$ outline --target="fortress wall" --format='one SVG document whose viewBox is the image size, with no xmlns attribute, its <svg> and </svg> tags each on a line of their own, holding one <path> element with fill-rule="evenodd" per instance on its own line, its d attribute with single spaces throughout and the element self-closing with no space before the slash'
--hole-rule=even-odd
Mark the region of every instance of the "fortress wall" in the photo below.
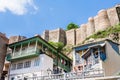
<svg viewBox="0 0 120 80">
<path fill-rule="evenodd" d="M 59 41 L 64 43 L 66 44 L 70 44 L 75 45 L 73 44 L 78 44 L 85 40 L 86 37 L 88 37 L 94 33 L 100 31 L 100 30 L 104 30 L 112 25 L 118 24 L 120 21 L 120 5 L 116 5 L 118 6 L 105 10 L 100 10 L 96 16 L 94 17 L 90 17 L 88 20 L 87 24 L 81 25 L 81 27 L 75 30 L 74 29 L 66 31 L 65 31 L 61 29 L 52 30 L 50 31 L 46 30 L 43 35 L 42 38 L 48 41 L 60 42 Z"/>
<path fill-rule="evenodd" d="M 59 29 L 55 29 L 57 30 L 53 30 L 49 31 L 49 41 L 58 42 L 59 40 Z"/>
<path fill-rule="evenodd" d="M 76 41 L 76 34 L 75 29 L 71 29 L 71 30 L 66 31 L 66 44 L 69 45 L 70 44 L 71 45 L 75 45 Z"/>
<path fill-rule="evenodd" d="M 118 6 L 111 8 L 107 9 L 107 13 L 111 24 L 113 26 L 119 23 L 120 21 L 120 6 Z M 119 16 L 119 17 L 118 18 L 118 16 Z"/>
<path fill-rule="evenodd" d="M 81 28 L 77 28 L 79 29 L 76 29 L 76 45 L 82 43 L 81 40 Z"/>
<path fill-rule="evenodd" d="M 65 45 L 65 31 L 63 29 L 59 28 L 58 29 L 49 31 L 49 35 L 50 36 L 46 35 L 46 38 L 49 38 L 49 41 L 58 42 L 63 42 Z"/>
<path fill-rule="evenodd" d="M 119 20 L 119 24 L 120 22 L 120 6 L 119 4 L 116 8 Z"/>
<path fill-rule="evenodd" d="M 85 24 L 83 24 L 80 26 L 81 30 L 80 28 L 81 32 L 80 30 L 81 38 L 80 40 L 81 42 L 85 40 L 87 36 L 86 33 L 87 25 Z"/>
<path fill-rule="evenodd" d="M 86 33 L 87 37 L 88 37 L 94 33 L 95 32 L 95 28 L 94 19 L 93 17 L 90 17 L 88 20 L 86 31 Z"/>
<path fill-rule="evenodd" d="M 19 36 L 19 41 L 26 39 L 28 38 L 24 36 Z"/>
<path fill-rule="evenodd" d="M 95 32 L 97 32 L 101 30 L 105 30 L 107 28 L 111 26 L 107 13 L 107 11 L 105 10 L 101 10 L 97 13 L 99 14 L 95 17 L 94 16 L 95 24 Z"/>
<path fill-rule="evenodd" d="M 64 30 L 60 28 L 59 38 L 59 42 L 64 42 L 62 43 L 66 44 L 66 35 Z"/>
<path fill-rule="evenodd" d="M 98 31 L 97 26 L 99 26 L 99 19 L 97 15 L 94 17 L 95 31 L 96 33 Z"/>
<path fill-rule="evenodd" d="M 19 41 L 19 36 L 11 36 L 9 39 L 9 44 Z"/>
<path fill-rule="evenodd" d="M 9 44 L 20 41 L 21 40 L 26 39 L 26 37 L 24 36 L 11 36 L 9 39 Z"/>
<path fill-rule="evenodd" d="M 43 33 L 43 35 L 41 37 L 47 41 L 49 41 L 49 30 L 45 30 Z"/>
</svg>

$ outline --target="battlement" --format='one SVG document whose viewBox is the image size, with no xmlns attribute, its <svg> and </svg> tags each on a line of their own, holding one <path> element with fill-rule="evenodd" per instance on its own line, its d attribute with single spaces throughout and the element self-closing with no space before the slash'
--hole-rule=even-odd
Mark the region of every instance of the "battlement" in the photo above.
<svg viewBox="0 0 120 80">
<path fill-rule="evenodd" d="M 96 32 L 103 30 L 104 30 L 109 27 L 112 26 L 116 25 L 116 24 L 120 23 L 120 4 L 117 4 L 117 5 L 111 8 L 107 9 L 103 9 L 99 11 L 98 12 L 96 16 L 88 18 L 88 22 L 80 25 L 81 26 L 77 29 L 74 29 L 66 31 L 65 31 L 62 29 L 50 30 L 52 31 L 47 30 L 42 34 L 44 35 L 42 35 L 45 40 L 50 41 L 58 42 L 62 42 L 68 45 L 69 44 L 76 45 L 81 43 L 88 37 Z"/>
</svg>

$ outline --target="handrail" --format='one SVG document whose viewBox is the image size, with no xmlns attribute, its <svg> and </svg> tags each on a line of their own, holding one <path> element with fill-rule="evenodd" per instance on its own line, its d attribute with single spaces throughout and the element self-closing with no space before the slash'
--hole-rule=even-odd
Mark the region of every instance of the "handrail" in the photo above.
<svg viewBox="0 0 120 80">
<path fill-rule="evenodd" d="M 31 80 L 33 79 L 38 80 L 65 80 L 78 79 L 82 79 L 93 78 L 100 77 L 104 77 L 104 70 L 100 69 L 96 70 L 91 70 L 79 72 L 73 72 L 67 73 L 53 74 L 42 76 L 29 77 L 28 79 Z"/>
</svg>

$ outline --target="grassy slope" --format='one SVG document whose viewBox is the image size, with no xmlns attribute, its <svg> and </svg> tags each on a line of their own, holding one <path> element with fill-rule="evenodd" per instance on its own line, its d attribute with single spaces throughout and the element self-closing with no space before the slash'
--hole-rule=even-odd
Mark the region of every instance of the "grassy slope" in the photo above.
<svg viewBox="0 0 120 80">
<path fill-rule="evenodd" d="M 117 24 L 119 25 L 112 26 L 108 28 L 105 30 L 99 31 L 96 33 L 95 33 L 92 35 L 86 38 L 85 40 L 89 40 L 91 38 L 96 39 L 100 38 L 104 38 L 113 33 L 117 33 L 120 32 L 120 24 Z"/>
</svg>

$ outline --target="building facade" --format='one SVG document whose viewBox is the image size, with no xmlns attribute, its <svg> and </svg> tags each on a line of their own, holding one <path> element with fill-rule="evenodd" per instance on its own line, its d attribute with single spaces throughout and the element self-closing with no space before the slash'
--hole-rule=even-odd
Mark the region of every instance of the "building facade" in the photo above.
<svg viewBox="0 0 120 80">
<path fill-rule="evenodd" d="M 21 78 L 33 77 L 37 76 L 48 75 L 48 71 L 49 69 L 50 73 L 54 73 L 53 74 L 59 73 L 63 71 L 65 72 L 69 72 L 71 69 L 72 63 L 71 65 L 71 60 L 66 56 L 62 53 L 57 51 L 57 49 L 55 48 L 46 41 L 39 36 L 35 36 L 35 37 L 30 38 L 17 42 L 10 44 L 9 43 L 9 48 L 12 49 L 12 53 L 8 55 L 7 56 L 7 60 L 10 61 L 11 65 L 10 63 L 9 77 L 8 75 L 9 79 L 10 80 L 17 80 L 15 79 L 21 80 Z"/>
<path fill-rule="evenodd" d="M 76 72 L 80 72 L 92 70 L 95 71 L 95 70 L 99 70 L 100 72 L 99 76 L 105 75 L 103 76 L 109 76 L 118 75 L 120 72 L 120 66 L 119 68 L 120 64 L 119 61 L 120 59 L 119 44 L 107 39 L 105 40 L 100 41 L 87 44 L 86 44 L 79 46 L 73 48 L 73 70 Z M 90 74 L 92 73 L 87 73 Z"/>
<path fill-rule="evenodd" d="M 10 63 L 10 62 L 5 59 L 3 71 L 3 80 L 8 80 L 8 74 Z M 9 44 L 20 41 L 26 39 L 26 37 L 24 36 L 12 36 L 8 39 L 8 43 L 6 44 Z M 7 56 L 9 53 L 12 53 L 12 50 L 8 48 L 4 50 L 8 51 L 6 53 Z"/>
<path fill-rule="evenodd" d="M 5 70 L 4 72 L 3 70 L 5 59 L 6 54 L 7 50 L 8 38 L 4 35 L 6 34 L 0 33 L 0 80 L 2 78 L 3 79 L 4 78 L 4 74 L 6 74 Z"/>
</svg>

